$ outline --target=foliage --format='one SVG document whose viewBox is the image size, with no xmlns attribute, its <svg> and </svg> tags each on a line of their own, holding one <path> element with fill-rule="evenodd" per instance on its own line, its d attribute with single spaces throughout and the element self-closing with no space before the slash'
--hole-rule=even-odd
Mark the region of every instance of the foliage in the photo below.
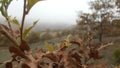
<svg viewBox="0 0 120 68">
<path fill-rule="evenodd" d="M 28 35 L 26 39 L 28 42 L 28 43 L 33 44 L 31 43 L 36 43 L 41 41 L 40 33 L 32 31 L 28 34 Z"/>
<path fill-rule="evenodd" d="M 113 55 L 115 60 L 117 64 L 120 64 L 120 48 L 119 48 L 116 50 L 115 51 Z"/>
<path fill-rule="evenodd" d="M 20 38 L 22 40 L 26 38 L 27 35 L 30 31 L 36 24 L 38 21 L 35 21 L 32 26 L 29 27 L 24 30 L 24 21 L 26 16 L 29 12 L 32 7 L 34 6 L 34 4 L 38 2 L 37 0 L 33 2 L 30 0 L 24 0 L 24 2 L 23 11 L 24 9 L 23 14 L 21 25 L 20 22 L 15 18 L 11 19 L 11 17 L 9 16 L 7 11 L 9 6 L 12 1 L 13 0 L 2 0 L 0 1 L 1 5 L 0 7 L 1 9 L 0 10 L 2 15 L 3 15 L 6 20 L 8 24 L 8 26 L 4 25 L 5 24 L 0 24 L 0 32 L 13 42 L 14 44 L 19 46 L 20 42 L 18 42 L 19 40 Z M 13 24 L 17 26 L 18 28 L 18 29 L 14 31 L 11 25 L 12 24 Z M 16 41 L 17 39 L 18 41 Z"/>
<path fill-rule="evenodd" d="M 38 21 L 35 21 L 32 26 L 29 27 L 25 29 L 24 34 L 23 32 L 23 37 L 26 38 L 28 33 L 30 32 L 33 27 L 35 27 L 35 25 L 36 25 Z"/>
<path fill-rule="evenodd" d="M 27 14 L 28 14 L 30 10 L 38 1 L 39 0 L 33 0 L 35 1 L 29 0 L 24 0 L 23 11 L 23 15 L 21 24 L 16 18 L 13 18 L 13 19 L 8 15 L 8 11 L 7 11 L 9 7 L 10 3 L 11 5 L 12 0 L 1 0 L 0 3 L 0 11 L 3 17 L 6 19 L 8 26 L 0 23 L 0 33 L 2 34 L 10 40 L 15 46 L 11 46 L 10 45 L 9 50 L 12 54 L 12 52 L 15 52 L 15 55 L 11 56 L 14 57 L 12 60 L 9 61 L 15 61 L 17 55 L 18 57 L 19 55 L 19 59 L 20 57 L 22 58 L 26 58 L 28 57 L 24 56 L 24 51 L 28 51 L 26 52 L 30 51 L 30 48 L 26 41 L 23 40 L 25 39 L 27 35 L 30 31 L 36 24 L 38 21 L 35 21 L 32 26 L 31 26 L 28 28 L 24 30 L 24 25 L 25 21 L 24 23 Z M 6 64 L 6 68 L 13 68 L 12 66 L 12 62 L 7 62 Z M 11 26 L 12 24 L 16 25 L 18 28 L 17 30 L 13 30 L 12 26 Z"/>
<path fill-rule="evenodd" d="M 67 42 L 68 38 L 66 38 L 65 41 L 59 43 L 59 46 L 63 46 L 61 47 L 60 47 L 56 50 L 55 51 L 51 44 L 50 46 L 46 41 L 45 44 L 48 49 L 48 50 L 45 51 L 45 50 L 37 48 L 36 47 L 35 52 L 36 53 L 32 54 L 30 49 L 29 46 L 26 41 L 22 40 L 21 45 L 20 43 L 20 47 L 11 46 L 10 45 L 9 50 L 12 54 L 13 52 L 12 59 L 9 61 L 2 62 L 6 64 L 6 67 L 11 66 L 11 67 L 15 65 L 12 65 L 13 62 L 17 62 L 17 67 L 20 64 L 22 68 L 27 68 L 25 67 L 32 68 L 55 68 L 53 67 L 62 68 L 76 68 L 80 67 L 78 68 L 92 67 L 91 63 L 89 63 L 89 61 L 94 60 L 100 60 L 98 59 L 102 58 L 99 53 L 100 51 L 101 50 L 110 45 L 110 44 L 100 46 L 96 47 L 92 44 L 90 44 L 90 40 L 87 44 L 84 44 L 85 40 L 84 42 L 81 38 L 74 38 L 73 40 L 69 39 L 69 42 L 70 40 L 69 44 L 71 44 L 71 46 L 77 46 L 76 48 L 72 48 L 71 50 L 70 46 L 65 46 L 67 45 L 64 43 L 69 43 L 68 42 Z M 70 50 L 67 53 L 67 51 L 69 48 Z M 24 60 L 24 61 L 21 60 L 25 59 Z M 48 61 L 49 60 L 51 61 Z M 97 65 L 96 66 L 97 68 Z"/>
<path fill-rule="evenodd" d="M 25 39 L 27 35 L 30 31 L 35 25 L 37 22 L 37 21 L 31 26 L 25 29 L 24 28 L 24 23 L 26 16 L 29 12 L 32 7 L 39 1 L 37 0 L 24 0 L 23 10 L 23 14 L 22 21 L 20 24 L 17 20 L 18 19 L 11 19 L 7 12 L 8 7 L 11 2 L 11 0 L 1 0 L 0 3 L 2 4 L 1 7 L 2 7 L 1 12 L 2 14 L 6 19 L 9 26 L 3 25 L 5 24 L 0 24 L 0 32 L 13 42 L 15 46 L 9 46 L 9 51 L 11 54 L 11 59 L 7 61 L 0 63 L 1 64 L 5 64 L 6 68 L 15 68 L 20 66 L 22 68 L 91 68 L 89 67 L 93 68 L 93 66 L 88 61 L 95 60 L 93 61 L 98 60 L 102 58 L 99 52 L 106 47 L 112 44 L 110 43 L 111 44 L 102 45 L 98 45 L 96 46 L 90 42 L 93 40 L 92 36 L 90 32 L 87 33 L 87 37 L 86 40 L 84 40 L 79 37 L 72 39 L 70 39 L 70 35 L 69 34 L 65 40 L 60 42 L 59 45 L 58 49 L 56 51 L 52 45 L 46 42 L 45 41 L 45 45 L 47 49 L 47 50 L 37 48 L 34 50 L 37 50 L 33 53 L 29 45 L 26 41 Z M 11 22 L 16 25 L 21 25 L 18 28 L 18 30 L 13 30 L 11 26 Z M 75 48 L 70 48 L 72 46 L 78 46 Z M 16 63 L 16 65 L 13 64 Z M 105 68 L 105 66 L 103 67 Z M 21 42 L 18 42 L 19 41 Z M 68 50 L 69 49 L 69 52 Z"/>
<path fill-rule="evenodd" d="M 111 21 L 115 18 L 114 11 L 115 13 L 115 9 L 114 9 L 116 5 L 115 4 L 115 0 L 94 0 L 96 1 L 92 1 L 89 3 L 90 5 L 91 10 L 93 10 L 92 13 L 80 13 L 79 18 L 77 21 L 78 27 L 82 28 L 81 27 L 81 26 L 85 28 L 82 29 L 81 30 L 85 29 L 83 30 L 87 31 L 86 30 L 93 32 L 91 33 L 96 33 L 96 35 L 99 35 L 99 38 L 98 38 L 101 43 L 102 43 L 102 38 L 104 34 L 110 34 L 111 30 L 109 29 L 113 27 L 112 26 Z"/>
<path fill-rule="evenodd" d="M 48 51 L 53 52 L 55 50 L 52 45 L 47 42 L 45 42 L 45 45 Z"/>
<path fill-rule="evenodd" d="M 39 38 L 42 40 L 48 40 L 54 38 L 52 34 L 51 35 L 49 31 L 46 31 L 48 32 L 44 32 L 46 33 L 44 34 Z"/>
</svg>

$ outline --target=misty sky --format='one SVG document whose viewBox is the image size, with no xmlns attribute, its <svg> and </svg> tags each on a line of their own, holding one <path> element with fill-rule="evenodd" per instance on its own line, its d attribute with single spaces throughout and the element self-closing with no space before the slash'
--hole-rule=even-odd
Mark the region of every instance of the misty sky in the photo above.
<svg viewBox="0 0 120 68">
<path fill-rule="evenodd" d="M 45 1 L 41 1 L 36 4 L 32 9 L 27 17 L 26 21 L 30 23 L 33 21 L 38 20 L 39 20 L 39 23 L 43 24 L 43 23 L 47 24 L 45 23 L 55 24 L 59 23 L 60 24 L 76 24 L 77 14 L 77 12 L 81 10 L 85 12 L 89 12 L 89 11 L 88 7 L 89 9 L 88 2 L 91 0 L 47 0 Z M 20 19 L 22 15 L 22 11 L 23 7 L 22 9 L 23 4 L 23 0 L 14 0 L 11 4 L 8 11 L 9 11 L 9 15 L 11 15 L 13 17 L 18 17 L 16 18 Z"/>
</svg>

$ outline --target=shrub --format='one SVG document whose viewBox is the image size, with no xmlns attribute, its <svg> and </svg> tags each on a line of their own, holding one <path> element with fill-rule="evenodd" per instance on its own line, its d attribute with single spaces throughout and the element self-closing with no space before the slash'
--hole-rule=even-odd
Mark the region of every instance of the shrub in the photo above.
<svg viewBox="0 0 120 68">
<path fill-rule="evenodd" d="M 32 51 L 29 45 L 26 41 L 26 37 L 30 31 L 35 25 L 38 21 L 35 21 L 32 26 L 28 27 L 29 28 L 24 28 L 25 18 L 27 14 L 28 14 L 30 10 L 33 6 L 34 5 L 39 1 L 42 1 L 40 0 L 24 0 L 24 3 L 23 10 L 24 8 L 22 21 L 21 26 L 17 19 L 14 18 L 14 19 L 9 18 L 7 11 L 8 7 L 12 0 L 4 0 L 0 1 L 2 9 L 1 7 L 1 10 L 2 14 L 5 18 L 6 19 L 9 26 L 3 25 L 5 24 L 0 24 L 0 32 L 7 37 L 10 41 L 14 43 L 14 46 L 9 46 L 9 51 L 11 54 L 11 59 L 7 61 L 0 63 L 1 64 L 5 64 L 6 68 L 18 68 L 20 66 L 22 68 L 84 68 L 88 67 L 89 68 L 89 63 L 87 63 L 91 60 L 100 60 L 98 59 L 102 58 L 99 54 L 100 50 L 101 50 L 106 47 L 110 45 L 109 44 L 102 46 L 94 47 L 94 45 L 89 43 L 92 41 L 91 35 L 89 32 L 87 37 L 88 37 L 85 41 L 82 39 L 78 37 L 73 40 L 69 39 L 70 35 L 63 41 L 59 43 L 58 44 L 58 48 L 56 51 L 50 44 L 46 42 L 45 45 L 48 47 L 45 47 L 49 50 L 45 50 L 37 48 L 36 47 L 34 54 Z M 16 32 L 12 29 L 11 24 L 11 22 L 17 25 L 20 29 L 16 30 L 19 32 Z M 76 44 L 77 48 L 70 49 L 70 46 L 75 46 Z M 45 37 L 46 36 L 48 35 L 47 39 L 48 37 L 49 39 L 49 33 L 46 33 Z M 38 36 L 39 35 L 35 36 L 38 37 Z M 48 61 L 49 59 L 51 61 Z M 37 34 L 32 34 L 35 35 Z M 36 39 L 35 37 L 34 39 Z M 69 51 L 67 50 L 69 49 Z M 47 58 L 48 60 L 46 60 Z"/>
<path fill-rule="evenodd" d="M 33 32 L 29 33 L 29 34 L 27 38 L 27 41 L 30 43 L 36 43 L 40 41 L 40 33 L 36 32 Z"/>
<path fill-rule="evenodd" d="M 120 64 L 120 48 L 118 48 L 118 50 L 117 48 L 113 54 L 116 64 Z"/>
</svg>

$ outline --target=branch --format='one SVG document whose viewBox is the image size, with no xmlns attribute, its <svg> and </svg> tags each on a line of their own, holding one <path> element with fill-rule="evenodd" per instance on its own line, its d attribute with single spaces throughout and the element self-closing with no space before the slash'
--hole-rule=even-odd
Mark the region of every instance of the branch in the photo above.
<svg viewBox="0 0 120 68">
<path fill-rule="evenodd" d="M 14 36 L 11 24 L 10 25 L 9 18 L 7 16 L 6 19 L 8 23 L 9 28 L 11 32 L 12 36 Z"/>
<path fill-rule="evenodd" d="M 18 46 L 18 43 L 17 43 L 15 38 L 11 35 L 11 32 L 10 34 L 8 30 L 10 29 L 6 30 L 8 29 L 4 27 L 4 26 L 0 24 L 0 33 L 2 33 L 4 35 L 16 45 Z"/>
<path fill-rule="evenodd" d="M 111 42 L 105 45 L 100 46 L 97 50 L 99 51 L 111 45 L 113 45 L 113 42 Z"/>
<path fill-rule="evenodd" d="M 24 0 L 23 13 L 22 22 L 21 23 L 21 27 L 20 32 L 21 30 L 21 42 L 23 38 L 23 34 L 24 24 L 26 13 L 26 0 Z"/>
<path fill-rule="evenodd" d="M 4 11 L 6 14 L 6 16 L 4 16 L 7 21 L 9 29 L 10 29 L 12 35 L 14 36 L 11 24 L 9 19 L 8 12 L 8 8 L 9 4 L 5 5 L 4 3 L 3 6 L 5 9 L 5 11 Z"/>
</svg>

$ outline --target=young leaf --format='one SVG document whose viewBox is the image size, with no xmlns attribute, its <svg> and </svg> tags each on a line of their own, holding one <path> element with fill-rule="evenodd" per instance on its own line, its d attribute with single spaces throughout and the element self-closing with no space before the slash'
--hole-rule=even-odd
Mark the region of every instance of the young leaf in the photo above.
<svg viewBox="0 0 120 68">
<path fill-rule="evenodd" d="M 0 10 L 2 15 L 6 18 L 7 16 L 7 10 L 9 6 L 12 1 L 13 0 L 0 0 L 0 4 L 1 2 L 0 6 Z"/>
<path fill-rule="evenodd" d="M 54 52 L 54 48 L 51 46 L 53 45 L 51 45 L 47 42 L 45 42 L 45 46 L 47 47 L 47 50 L 52 52 L 53 50 Z"/>
<path fill-rule="evenodd" d="M 17 19 L 15 18 L 10 22 L 19 27 L 20 25 Z"/>
<path fill-rule="evenodd" d="M 6 12 L 3 8 L 2 6 L 0 9 L 2 16 L 7 17 L 7 13 Z"/>
<path fill-rule="evenodd" d="M 28 13 L 32 7 L 39 1 L 42 1 L 40 0 L 28 0 L 27 7 Z"/>
<path fill-rule="evenodd" d="M 33 25 L 25 29 L 23 34 L 23 38 L 26 38 L 28 34 L 33 27 L 35 27 L 36 23 L 37 25 L 38 20 L 34 22 Z"/>
<path fill-rule="evenodd" d="M 69 34 L 66 39 L 65 45 L 68 47 L 71 45 L 70 40 L 70 38 L 71 34 Z"/>
</svg>

